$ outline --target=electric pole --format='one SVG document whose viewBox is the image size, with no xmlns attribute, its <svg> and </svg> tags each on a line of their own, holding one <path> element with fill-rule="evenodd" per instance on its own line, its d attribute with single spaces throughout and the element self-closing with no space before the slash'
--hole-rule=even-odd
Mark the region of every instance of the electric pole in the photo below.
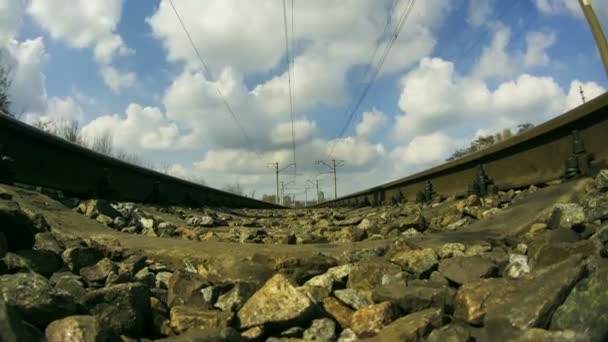
<svg viewBox="0 0 608 342">
<path fill-rule="evenodd" d="M 587 103 L 586 102 L 586 100 L 582 86 L 579 86 L 579 89 L 581 97 L 583 104 Z"/>
<path fill-rule="evenodd" d="M 322 160 L 320 160 L 316 161 L 316 164 L 322 164 L 328 168 L 333 174 L 334 182 L 334 199 L 337 199 L 337 167 L 340 167 L 344 165 L 344 161 L 342 160 L 338 160 L 332 159 L 332 164 L 329 164 Z"/>
<path fill-rule="evenodd" d="M 316 186 L 316 200 L 318 204 L 319 202 L 319 182 L 316 178 L 314 182 L 313 181 L 309 179 L 307 182 L 314 186 Z"/>
<path fill-rule="evenodd" d="M 587 20 L 596 42 L 598 50 L 604 66 L 607 75 L 608 77 L 608 44 L 599 22 L 591 4 L 590 0 L 579 0 L 580 5 Z"/>
<path fill-rule="evenodd" d="M 292 166 L 295 166 L 295 162 L 288 165 L 281 169 L 279 169 L 279 162 L 274 162 L 276 163 L 272 163 L 268 165 L 271 166 L 275 169 L 276 181 L 276 204 L 280 204 L 282 201 L 282 197 L 280 200 L 279 194 L 280 196 L 279 187 L 279 174 L 287 169 Z"/>
</svg>

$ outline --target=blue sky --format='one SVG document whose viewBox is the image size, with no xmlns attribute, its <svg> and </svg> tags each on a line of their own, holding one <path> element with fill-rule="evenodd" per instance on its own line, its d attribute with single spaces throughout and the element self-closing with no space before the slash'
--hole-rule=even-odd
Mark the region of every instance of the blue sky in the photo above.
<svg viewBox="0 0 608 342">
<path fill-rule="evenodd" d="M 0 41 L 15 68 L 14 102 L 24 121 L 77 119 L 88 137 L 110 132 L 116 148 L 134 153 L 163 171 L 189 179 L 203 179 L 215 188 L 239 181 L 248 192 L 256 190 L 256 196 L 273 192 L 273 177 L 268 162 L 290 163 L 292 159 L 282 1 L 274 0 L 251 2 L 244 0 L 173 0 L 204 59 L 210 66 L 213 78 L 205 74 L 167 1 L 134 1 L 0 0 Z M 520 0 L 508 2 L 495 0 L 417 1 L 377 81 L 357 111 L 343 141 L 337 144 L 332 157 L 346 160 L 339 186 L 342 194 L 382 183 L 440 163 L 451 153 L 479 134 L 493 132 L 528 121 L 539 123 L 580 104 L 579 85 L 590 99 L 604 92 L 608 83 L 591 34 L 575 0 Z M 346 122 L 346 111 L 365 85 L 363 78 L 374 43 L 380 39 L 392 0 L 310 1 L 294 0 L 294 34 L 289 41 L 296 45 L 293 72 L 295 100 L 298 176 L 292 192 L 302 194 L 305 180 L 317 177 L 314 161 L 325 158 L 332 140 Z M 217 95 L 219 87 L 252 142 L 248 143 Z M 608 26 L 608 3 L 596 0 L 594 4 L 603 26 Z M 392 24 L 410 0 L 400 0 L 393 15 Z M 320 175 L 327 194 L 333 193 L 329 180 Z M 381 41 L 379 51 L 383 51 L 387 40 Z"/>
</svg>

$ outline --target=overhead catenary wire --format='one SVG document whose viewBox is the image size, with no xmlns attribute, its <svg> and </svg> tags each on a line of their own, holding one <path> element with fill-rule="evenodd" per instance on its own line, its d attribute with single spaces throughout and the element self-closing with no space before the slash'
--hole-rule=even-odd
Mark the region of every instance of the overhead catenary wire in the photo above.
<svg viewBox="0 0 608 342">
<path fill-rule="evenodd" d="M 210 80 L 213 79 L 210 69 L 207 65 L 195 44 L 186 26 L 172 0 L 168 0 L 173 10 L 194 51 L 196 55 L 200 61 L 206 74 L 205 77 Z M 255 147 L 246 131 L 239 120 L 236 114 L 230 105 L 220 88 L 216 86 L 216 90 L 224 105 L 242 133 L 245 140 L 246 146 L 250 146 L 254 148 L 254 153 L 260 157 L 260 154 Z"/>
<path fill-rule="evenodd" d="M 346 122 L 343 126 L 340 132 L 333 140 L 333 146 L 329 149 L 328 158 L 331 158 L 333 152 L 339 141 L 346 131 L 352 122 L 361 104 L 367 95 L 369 91 L 375 82 L 384 63 L 391 50 L 394 43 L 398 37 L 405 23 L 409 17 L 415 4 L 416 0 L 410 0 L 403 10 L 399 20 L 381 57 L 380 58 L 376 67 L 372 73 L 369 80 L 363 89 L 360 95 L 354 103 Z"/>
<path fill-rule="evenodd" d="M 286 0 L 282 0 L 283 8 L 284 29 L 285 43 L 286 56 L 287 64 L 288 88 L 289 104 L 291 124 L 292 148 L 292 155 L 294 166 L 294 178 L 295 180 L 296 166 L 295 168 L 296 160 L 296 153 L 294 112 L 293 101 L 292 76 L 291 66 L 292 62 L 289 45 L 289 41 L 287 13 L 287 9 Z M 292 4 L 292 26 L 293 24 L 293 2 Z M 293 31 L 293 25 L 292 28 Z"/>
</svg>

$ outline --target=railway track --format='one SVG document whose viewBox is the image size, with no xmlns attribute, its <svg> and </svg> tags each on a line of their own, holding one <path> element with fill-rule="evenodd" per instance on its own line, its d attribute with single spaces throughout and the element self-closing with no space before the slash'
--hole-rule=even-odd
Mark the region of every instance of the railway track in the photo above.
<svg viewBox="0 0 608 342">
<path fill-rule="evenodd" d="M 0 154 L 2 158 L 0 165 L 0 183 L 19 183 L 59 190 L 69 196 L 84 198 L 101 198 L 109 200 L 194 206 L 199 207 L 204 205 L 220 207 L 247 208 L 276 208 L 280 206 L 229 193 L 190 182 L 121 161 L 82 147 L 37 129 L 0 113 Z"/>
<path fill-rule="evenodd" d="M 581 175 L 592 175 L 608 165 L 608 92 L 570 111 L 503 142 L 498 143 L 486 149 L 413 175 L 316 205 L 313 207 L 354 207 L 368 205 L 384 205 L 405 200 L 429 201 L 435 195 L 460 197 L 472 193 L 483 195 L 493 191 L 527 187 L 533 184 L 539 184 L 558 179 L 571 179 Z"/>
<path fill-rule="evenodd" d="M 406 200 L 428 201 L 435 195 L 460 197 L 472 193 L 483 194 L 499 190 L 520 188 L 561 178 L 567 179 L 582 175 L 590 175 L 608 166 L 608 93 L 523 133 L 484 150 L 413 175 L 319 204 L 312 207 L 354 207 L 368 205 L 384 205 Z M 38 186 L 59 190 L 68 195 L 147 203 L 161 203 L 196 206 L 206 205 L 239 208 L 279 208 L 280 206 L 236 195 L 193 183 L 124 162 L 90 150 L 29 126 L 5 115 L 0 115 L 0 154 L 11 159 L 0 164 L 0 176 L 6 181 Z"/>
</svg>

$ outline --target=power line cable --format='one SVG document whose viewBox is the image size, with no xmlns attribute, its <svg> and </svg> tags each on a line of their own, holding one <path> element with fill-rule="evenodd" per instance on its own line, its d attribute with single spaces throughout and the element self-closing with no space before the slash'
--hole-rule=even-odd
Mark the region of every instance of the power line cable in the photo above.
<svg viewBox="0 0 608 342">
<path fill-rule="evenodd" d="M 364 88 L 354 105 L 345 124 L 342 128 L 337 138 L 334 138 L 334 142 L 328 154 L 330 158 L 339 141 L 346 131 L 352 122 L 356 114 L 358 109 L 376 80 L 382 67 L 384 64 L 388 55 L 389 54 L 394 43 L 398 37 L 405 23 L 409 17 L 415 4 L 416 0 L 411 0 L 404 9 L 397 25 L 379 61 L 377 66 L 372 74 L 371 78 Z"/>
<path fill-rule="evenodd" d="M 284 29 L 285 43 L 285 49 L 286 51 L 288 82 L 289 101 L 291 124 L 292 146 L 293 159 L 293 163 L 296 164 L 296 155 L 295 132 L 294 116 L 293 101 L 293 95 L 291 77 L 291 61 L 289 45 L 288 25 L 287 16 L 287 11 L 286 0 L 282 0 L 283 8 Z M 294 172 L 294 179 L 295 177 L 295 170 Z"/>
<path fill-rule="evenodd" d="M 202 57 L 181 17 L 179 13 L 172 0 L 168 0 L 179 22 L 189 41 L 191 45 L 202 65 L 206 73 L 206 77 L 210 80 L 213 79 L 212 74 L 209 68 Z M 224 105 L 235 122 L 241 131 L 245 140 L 246 146 L 251 146 L 254 148 L 254 152 L 260 157 L 260 155 L 252 141 L 238 119 L 238 118 L 222 92 L 218 86 L 216 86 L 216 90 L 222 101 Z"/>
</svg>

